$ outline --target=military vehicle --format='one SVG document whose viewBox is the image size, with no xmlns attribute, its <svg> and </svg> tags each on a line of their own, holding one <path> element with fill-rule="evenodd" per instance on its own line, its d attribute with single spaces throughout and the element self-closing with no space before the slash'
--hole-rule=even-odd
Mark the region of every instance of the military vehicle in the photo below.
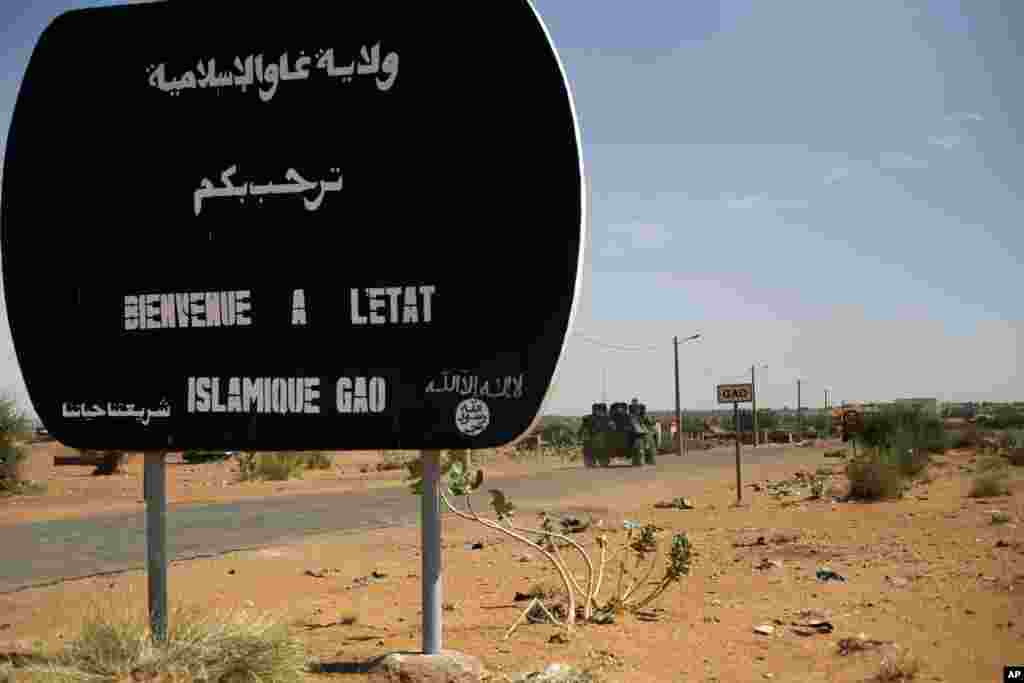
<svg viewBox="0 0 1024 683">
<path fill-rule="evenodd" d="M 654 465 L 657 448 L 654 420 L 648 416 L 644 405 L 633 399 L 633 403 L 612 403 L 610 411 L 606 403 L 596 403 L 592 405 L 592 414 L 584 416 L 578 435 L 583 445 L 583 459 L 586 467 L 608 467 L 613 459 L 620 458 L 630 459 L 632 466 Z"/>
</svg>

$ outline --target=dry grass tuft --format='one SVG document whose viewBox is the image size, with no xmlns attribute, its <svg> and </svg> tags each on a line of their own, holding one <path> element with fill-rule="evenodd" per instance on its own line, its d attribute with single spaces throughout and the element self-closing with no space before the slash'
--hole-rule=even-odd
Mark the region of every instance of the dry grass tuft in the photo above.
<svg viewBox="0 0 1024 683">
<path fill-rule="evenodd" d="M 217 615 L 205 613 L 199 606 L 180 606 L 171 610 L 167 644 L 157 644 L 152 641 L 144 614 L 130 609 L 117 613 L 108 608 L 93 606 L 82 622 L 80 632 L 61 650 L 49 658 L 49 663 L 17 669 L 17 680 L 44 683 L 84 683 L 88 681 L 159 680 L 201 681 L 211 683 L 233 683 L 237 681 L 258 681 L 281 683 L 300 683 L 306 662 L 303 644 L 290 637 L 286 626 L 267 615 L 254 615 L 243 611 Z"/>
<path fill-rule="evenodd" d="M 920 672 L 920 662 L 908 653 L 902 653 L 894 656 L 887 656 L 882 660 L 879 672 L 875 676 L 875 681 L 890 683 L 914 680 Z"/>
</svg>

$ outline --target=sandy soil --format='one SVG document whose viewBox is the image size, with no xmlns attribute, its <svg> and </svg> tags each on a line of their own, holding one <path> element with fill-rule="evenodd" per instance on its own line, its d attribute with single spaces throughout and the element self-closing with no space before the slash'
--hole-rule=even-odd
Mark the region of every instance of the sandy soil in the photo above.
<svg viewBox="0 0 1024 683">
<path fill-rule="evenodd" d="M 621 528 L 623 519 L 663 526 L 662 539 L 685 530 L 697 552 L 691 574 L 662 598 L 656 623 L 620 616 L 614 625 L 580 627 L 569 645 L 547 642 L 558 629 L 549 625 L 524 625 L 507 641 L 502 636 L 525 606 L 512 600 L 515 593 L 555 578 L 549 564 L 515 541 L 460 519 L 445 520 L 445 647 L 479 656 L 492 672 L 536 671 L 555 661 L 603 670 L 607 681 L 863 681 L 878 672 L 880 658 L 908 652 L 921 664 L 917 680 L 962 683 L 1000 680 L 1003 665 L 1024 662 L 1024 477 L 1014 472 L 1011 496 L 979 500 L 968 498 L 970 452 L 954 452 L 938 459 L 930 483 L 918 484 L 903 500 L 869 504 L 773 497 L 766 482 L 794 478 L 795 472 L 839 465 L 805 448 L 784 463 L 745 468 L 745 492 L 745 507 L 731 507 L 737 494 L 726 469 L 692 479 L 681 473 L 655 486 L 629 486 L 559 501 L 557 511 L 592 513 L 605 529 Z M 418 530 L 398 529 L 311 539 L 301 544 L 174 564 L 170 571 L 171 599 L 219 608 L 250 608 L 278 613 L 316 656 L 336 672 L 356 671 L 360 662 L 390 651 L 419 649 L 420 562 Z M 145 574 L 137 572 L 0 595 L 0 639 L 44 640 L 53 647 L 74 633 L 81 611 L 96 601 L 141 608 L 145 603 Z M 822 612 L 835 630 L 801 637 L 790 628 L 804 609 Z M 861 634 L 894 644 L 876 651 L 839 655 L 838 641 Z M 693 499 L 696 510 L 655 510 L 655 501 L 678 496 Z M 825 564 L 848 581 L 818 582 L 814 572 Z M 310 679 L 366 680 L 362 673 L 309 675 Z M 991 510 L 1008 511 L 1011 523 L 992 525 Z M 593 548 L 596 526 L 577 537 Z M 775 626 L 772 636 L 753 632 L 759 624 Z M 523 510 L 520 519 L 528 522 L 536 511 Z M 846 478 L 837 474 L 832 480 L 840 490 Z M 341 625 L 344 616 L 356 616 L 354 625 Z M 304 572 L 328 569 L 321 579 Z M 375 570 L 385 576 L 366 580 Z"/>
<path fill-rule="evenodd" d="M 169 505 L 224 503 L 250 498 L 348 491 L 364 491 L 376 488 L 400 486 L 407 473 L 404 469 L 379 471 L 375 468 L 385 461 L 380 451 L 346 451 L 331 453 L 335 466 L 328 470 L 304 470 L 303 478 L 286 481 L 238 482 L 238 464 L 232 461 L 194 465 L 183 462 L 179 453 L 171 453 L 167 459 L 167 501 Z M 107 476 L 92 476 L 93 466 L 53 465 L 55 456 L 71 456 L 77 453 L 55 442 L 33 444 L 28 467 L 29 479 L 47 484 L 45 494 L 29 496 L 0 497 L 0 525 L 66 518 L 129 512 L 144 509 L 143 490 L 143 455 L 129 454 L 123 473 Z M 508 458 L 509 448 L 473 453 L 475 463 L 486 465 L 491 476 L 514 475 L 552 467 L 562 461 L 541 461 L 536 458 Z"/>
</svg>

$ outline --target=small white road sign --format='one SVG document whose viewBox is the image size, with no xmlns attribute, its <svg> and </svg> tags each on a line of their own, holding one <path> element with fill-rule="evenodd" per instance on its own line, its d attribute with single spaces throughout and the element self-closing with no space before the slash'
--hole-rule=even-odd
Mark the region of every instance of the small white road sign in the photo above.
<svg viewBox="0 0 1024 683">
<path fill-rule="evenodd" d="M 724 384 L 717 387 L 718 403 L 739 403 L 752 402 L 753 392 L 753 384 Z"/>
</svg>

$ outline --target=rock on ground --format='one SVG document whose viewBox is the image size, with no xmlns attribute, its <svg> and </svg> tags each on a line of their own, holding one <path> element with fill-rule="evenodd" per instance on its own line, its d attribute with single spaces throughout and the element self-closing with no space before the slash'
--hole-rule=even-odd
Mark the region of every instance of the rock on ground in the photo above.
<svg viewBox="0 0 1024 683">
<path fill-rule="evenodd" d="M 369 683 L 479 683 L 484 672 L 482 664 L 478 658 L 453 651 L 444 650 L 438 655 L 425 655 L 418 653 L 394 653 L 386 656 L 370 670 Z"/>
</svg>

